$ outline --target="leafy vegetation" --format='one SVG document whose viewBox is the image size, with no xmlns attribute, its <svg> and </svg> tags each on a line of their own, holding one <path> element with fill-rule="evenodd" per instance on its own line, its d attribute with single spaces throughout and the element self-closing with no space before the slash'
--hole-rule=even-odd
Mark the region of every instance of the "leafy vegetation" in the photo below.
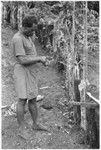
<svg viewBox="0 0 101 150">
<path fill-rule="evenodd" d="M 84 47 L 85 43 L 84 44 L 85 34 L 85 26 L 84 28 L 85 22 L 85 1 L 80 2 L 82 1 L 75 2 L 75 10 L 73 10 L 74 4 L 72 1 L 40 1 L 38 2 L 34 1 L 27 2 L 29 1 L 9 1 L 7 2 L 3 1 L 3 20 L 6 20 L 6 24 L 7 23 L 11 24 L 13 28 L 19 28 L 21 25 L 22 20 L 25 15 L 26 14 L 35 15 L 38 22 L 38 25 L 41 25 L 36 32 L 37 37 L 38 37 L 40 42 L 43 46 L 44 49 L 49 53 L 53 55 L 57 62 L 58 66 L 60 70 L 64 70 L 65 68 L 65 72 L 68 72 L 68 69 L 73 67 L 73 62 L 71 61 L 75 61 L 75 58 L 77 53 L 79 54 L 81 59 L 83 60 Z M 87 19 L 87 34 L 88 54 L 88 58 L 96 56 L 98 56 L 99 52 L 99 37 L 98 33 L 99 29 L 99 2 L 95 1 L 97 2 L 88 2 Z M 67 69 L 66 68 L 67 65 L 71 65 L 71 67 Z M 74 23 L 73 20 L 73 12 L 74 14 Z M 91 66 L 91 63 L 90 65 L 88 61 L 88 66 Z M 92 67 L 93 69 L 93 61 L 92 63 Z M 67 78 L 69 77 L 66 74 Z"/>
<path fill-rule="evenodd" d="M 53 56 L 56 61 L 57 66 L 59 72 L 62 72 L 65 79 L 66 92 L 68 97 L 68 100 L 74 100 L 74 91 L 73 87 L 74 77 L 75 68 L 79 67 L 79 74 L 75 77 L 81 79 L 83 78 L 82 74 L 84 65 L 87 61 L 87 77 L 90 83 L 90 86 L 86 89 L 89 91 L 97 98 L 99 98 L 99 42 L 99 2 L 88 2 L 87 17 L 87 23 L 86 21 L 87 29 L 87 50 L 86 61 L 85 61 L 84 55 L 85 51 L 84 46 L 85 48 L 85 34 L 86 36 L 85 27 L 85 18 L 86 10 L 85 12 L 86 2 L 82 1 L 75 2 L 75 8 L 73 1 L 29 1 L 31 2 L 25 1 L 3 1 L 3 12 L 2 23 L 5 27 L 9 25 L 14 29 L 18 29 L 21 25 L 23 17 L 27 14 L 33 15 L 36 16 L 38 29 L 36 31 L 36 35 L 40 43 L 43 47 L 44 51 Z M 8 65 L 12 68 L 8 62 L 7 63 L 8 58 L 7 60 L 8 55 L 6 57 L 5 53 L 2 58 L 3 67 L 9 69 Z M 91 130 L 90 131 L 91 126 L 89 126 L 90 139 L 89 140 L 93 141 L 93 138 Z M 11 55 L 7 48 L 7 54 L 10 54 L 9 55 L 9 60 L 11 57 Z M 6 43 L 2 43 L 7 46 L 10 44 Z M 80 78 L 79 76 L 80 73 Z"/>
</svg>

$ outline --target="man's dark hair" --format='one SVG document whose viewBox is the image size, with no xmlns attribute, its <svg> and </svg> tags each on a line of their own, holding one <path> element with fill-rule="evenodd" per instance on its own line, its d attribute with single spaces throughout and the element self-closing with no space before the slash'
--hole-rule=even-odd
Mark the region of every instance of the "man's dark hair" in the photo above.
<svg viewBox="0 0 101 150">
<path fill-rule="evenodd" d="M 22 27 L 32 27 L 34 25 L 32 24 L 37 24 L 37 20 L 35 16 L 30 16 L 32 15 L 28 16 L 30 15 L 27 16 L 26 15 L 22 21 Z"/>
</svg>

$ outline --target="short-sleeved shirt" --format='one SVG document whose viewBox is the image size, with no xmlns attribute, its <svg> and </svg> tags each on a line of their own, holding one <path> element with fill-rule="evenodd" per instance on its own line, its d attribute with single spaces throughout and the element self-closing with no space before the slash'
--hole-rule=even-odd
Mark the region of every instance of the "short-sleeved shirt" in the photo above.
<svg viewBox="0 0 101 150">
<path fill-rule="evenodd" d="M 37 64 L 25 65 L 21 65 L 18 58 L 16 57 L 20 56 L 24 56 L 31 55 L 32 57 L 36 57 L 37 55 L 36 49 L 34 44 L 31 39 L 32 38 L 28 38 L 28 40 L 20 31 L 18 32 L 14 35 L 14 36 L 12 40 L 12 50 L 13 54 L 14 70 L 14 75 L 15 87 L 17 94 L 18 98 L 27 99 L 25 98 L 30 99 L 32 99 L 36 97 L 37 97 L 38 93 L 37 80 L 36 75 L 37 77 L 37 66 L 38 68 Z"/>
</svg>

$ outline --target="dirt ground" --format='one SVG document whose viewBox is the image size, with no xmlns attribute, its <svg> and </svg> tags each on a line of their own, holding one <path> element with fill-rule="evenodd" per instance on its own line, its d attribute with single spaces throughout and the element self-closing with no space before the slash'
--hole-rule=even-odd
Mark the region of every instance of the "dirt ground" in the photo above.
<svg viewBox="0 0 101 150">
<path fill-rule="evenodd" d="M 38 118 L 38 122 L 45 126 L 49 129 L 50 132 L 34 131 L 32 131 L 31 126 L 31 122 L 32 124 L 31 118 L 29 112 L 26 113 L 25 118 L 27 124 L 29 129 L 30 136 L 29 140 L 25 140 L 20 138 L 17 133 L 18 131 L 18 126 L 17 122 L 16 117 L 12 116 L 5 117 L 3 113 L 2 114 L 2 148 L 5 149 L 39 149 L 37 148 L 44 149 L 78 149 L 89 148 L 89 146 L 85 144 L 84 139 L 84 132 L 82 129 L 72 128 L 72 126 L 68 121 L 68 114 L 69 112 L 63 109 L 61 105 L 56 106 L 56 102 L 62 101 L 62 99 L 65 99 L 64 81 L 62 75 L 57 72 L 55 67 L 46 67 L 46 68 L 40 64 L 39 63 L 38 73 L 37 73 L 39 81 L 39 85 L 38 83 L 39 88 L 42 87 L 49 87 L 46 89 L 39 89 L 39 94 L 44 95 L 45 97 L 43 101 L 38 102 L 38 111 L 39 113 Z M 3 26 L 2 31 L 2 105 L 10 105 L 16 101 L 17 101 L 17 98 L 14 87 L 13 74 L 13 70 L 11 58 L 11 50 L 9 47 L 10 42 L 13 36 L 16 31 L 14 31 L 8 27 L 4 28 Z M 36 47 L 39 55 L 44 55 L 44 53 L 39 44 L 37 40 L 36 43 Z M 53 107 L 50 109 L 44 109 L 44 108 L 40 106 L 44 104 L 45 105 L 50 105 Z M 64 123 L 66 127 L 65 129 L 64 127 Z M 66 112 L 67 116 L 65 114 Z"/>
</svg>

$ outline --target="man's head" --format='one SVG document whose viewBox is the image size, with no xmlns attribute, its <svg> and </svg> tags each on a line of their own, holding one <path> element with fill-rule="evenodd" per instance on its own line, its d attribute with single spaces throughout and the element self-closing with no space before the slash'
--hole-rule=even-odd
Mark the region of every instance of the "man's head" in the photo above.
<svg viewBox="0 0 101 150">
<path fill-rule="evenodd" d="M 35 16 L 30 16 L 32 15 L 29 16 L 28 14 L 27 17 L 26 15 L 22 21 L 23 34 L 24 34 L 28 37 L 33 36 L 33 31 L 35 31 L 37 27 L 37 21 Z"/>
</svg>

